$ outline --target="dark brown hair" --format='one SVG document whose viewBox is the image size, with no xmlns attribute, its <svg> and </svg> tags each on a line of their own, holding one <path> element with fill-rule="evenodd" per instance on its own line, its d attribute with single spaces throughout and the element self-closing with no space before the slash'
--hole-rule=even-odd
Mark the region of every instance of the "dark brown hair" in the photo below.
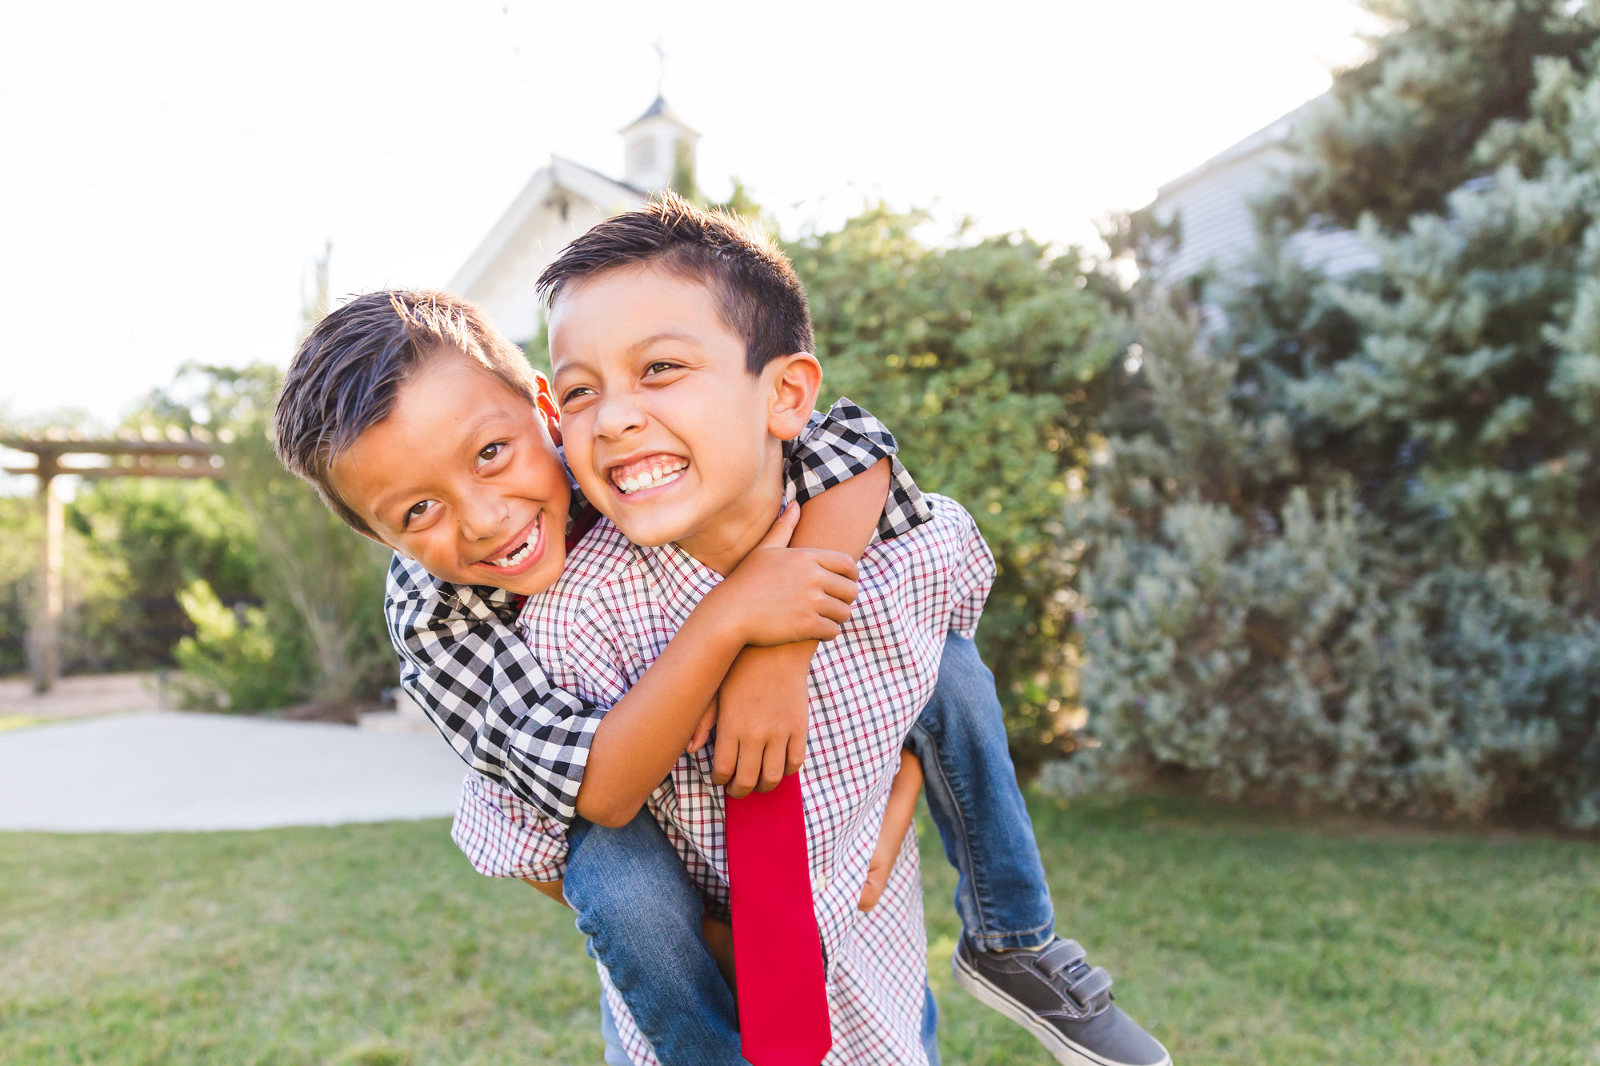
<svg viewBox="0 0 1600 1066">
<path fill-rule="evenodd" d="M 786 256 L 764 232 L 734 215 L 697 208 L 669 190 L 644 207 L 605 219 L 571 242 L 540 275 L 536 290 L 553 307 L 567 285 L 616 267 L 647 264 L 705 285 L 713 296 L 722 321 L 745 345 L 747 370 L 756 375 L 774 358 L 797 352 L 814 353 L 814 334 L 805 291 Z"/>
<path fill-rule="evenodd" d="M 330 481 L 330 467 L 362 433 L 391 414 L 399 387 L 418 367 L 442 352 L 459 352 L 536 406 L 549 387 L 528 363 L 522 351 L 498 334 L 475 304 L 450 294 L 432 291 L 386 290 L 360 295 L 324 317 L 302 342 L 289 368 L 274 411 L 275 446 L 278 457 L 290 471 L 310 482 L 330 509 L 358 532 L 373 534 L 367 522 L 338 496 Z"/>
</svg>

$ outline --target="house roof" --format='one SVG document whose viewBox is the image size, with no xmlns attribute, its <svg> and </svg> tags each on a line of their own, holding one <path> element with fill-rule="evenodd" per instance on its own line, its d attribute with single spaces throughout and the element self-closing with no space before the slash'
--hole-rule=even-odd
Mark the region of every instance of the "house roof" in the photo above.
<svg viewBox="0 0 1600 1066">
<path fill-rule="evenodd" d="M 1168 197 L 1181 188 L 1218 169 L 1269 147 L 1284 144 L 1294 127 L 1307 111 L 1324 98 L 1320 96 L 1310 100 L 1239 141 L 1202 163 L 1159 187 L 1157 194 L 1158 201 Z"/>
<path fill-rule="evenodd" d="M 609 177 L 594 169 L 553 154 L 548 165 L 537 170 L 450 281 L 451 291 L 464 292 L 472 290 L 530 217 L 545 205 L 553 191 L 559 188 L 603 207 L 631 205 L 644 201 L 647 191 Z"/>
<path fill-rule="evenodd" d="M 697 138 L 699 134 L 679 118 L 666 102 L 663 96 L 658 95 L 648 109 L 641 115 L 618 132 L 625 133 L 650 119 L 659 117 L 670 121 Z"/>
</svg>

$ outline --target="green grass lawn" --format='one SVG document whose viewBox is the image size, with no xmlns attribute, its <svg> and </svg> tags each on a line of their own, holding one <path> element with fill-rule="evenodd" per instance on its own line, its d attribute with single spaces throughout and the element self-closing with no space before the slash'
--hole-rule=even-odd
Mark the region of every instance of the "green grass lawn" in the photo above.
<svg viewBox="0 0 1600 1066">
<path fill-rule="evenodd" d="M 595 1064 L 601 1061 L 595 977 L 567 914 L 524 886 L 476 877 L 452 848 L 443 821 L 368 826 L 191 835 L 87 836 L 0 833 L 0 1062 L 19 1063 Z M 1173 799 L 1062 803 L 1035 797 L 1032 806 L 1056 896 L 1061 932 L 1078 937 L 1117 978 L 1118 1002 L 1166 1041 L 1179 1064 L 1600 1064 L 1600 848 L 1591 840 L 1420 831 L 1295 819 Z M 923 832 L 932 976 L 941 1008 L 943 1060 L 952 1066 L 1050 1062 L 1031 1037 L 967 999 L 950 981 L 947 961 L 957 929 L 948 900 L 954 881 L 931 832 Z"/>
</svg>

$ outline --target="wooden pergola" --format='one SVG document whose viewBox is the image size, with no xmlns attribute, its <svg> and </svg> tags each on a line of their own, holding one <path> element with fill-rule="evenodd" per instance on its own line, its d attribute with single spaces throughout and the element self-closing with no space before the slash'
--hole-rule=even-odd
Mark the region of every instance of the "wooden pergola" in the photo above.
<svg viewBox="0 0 1600 1066">
<path fill-rule="evenodd" d="M 64 507 L 55 479 L 62 476 L 96 479 L 114 477 L 217 478 L 222 475 L 222 463 L 213 440 L 175 431 L 147 430 L 98 439 L 51 431 L 32 437 L 0 437 L 0 447 L 34 456 L 33 467 L 4 467 L 6 474 L 35 475 L 43 528 L 36 593 L 37 601 L 29 642 L 29 659 L 34 689 L 39 692 L 49 691 L 60 675 L 59 628 L 64 605 L 63 563 Z"/>
</svg>

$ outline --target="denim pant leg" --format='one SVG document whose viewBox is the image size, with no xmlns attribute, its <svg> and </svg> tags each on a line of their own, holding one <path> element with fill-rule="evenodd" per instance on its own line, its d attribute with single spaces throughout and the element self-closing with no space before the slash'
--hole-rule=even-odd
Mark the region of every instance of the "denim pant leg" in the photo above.
<svg viewBox="0 0 1600 1066">
<path fill-rule="evenodd" d="M 664 1066 L 748 1066 L 740 1055 L 735 1002 L 703 938 L 701 928 L 703 906 L 675 849 L 646 810 L 625 827 L 610 829 L 576 819 L 569 834 L 570 849 L 563 893 L 577 915 L 577 927 L 588 937 L 588 951 L 604 965 L 639 1028 Z M 614 1044 L 614 1025 L 608 1037 L 608 1057 Z"/>
<path fill-rule="evenodd" d="M 972 642 L 952 632 L 945 641 L 935 693 L 910 731 L 906 746 L 923 762 L 927 803 L 949 859 L 959 873 L 955 902 L 966 936 L 978 950 L 1040 946 L 1053 936 L 1053 909 L 1034 834 L 1009 755 L 1004 723 L 993 680 Z"/>
<path fill-rule="evenodd" d="M 937 1043 L 937 1005 L 930 985 L 925 984 L 925 993 L 924 1012 L 921 1030 L 921 1041 L 927 1056 L 928 1066 L 942 1066 Z"/>
</svg>

